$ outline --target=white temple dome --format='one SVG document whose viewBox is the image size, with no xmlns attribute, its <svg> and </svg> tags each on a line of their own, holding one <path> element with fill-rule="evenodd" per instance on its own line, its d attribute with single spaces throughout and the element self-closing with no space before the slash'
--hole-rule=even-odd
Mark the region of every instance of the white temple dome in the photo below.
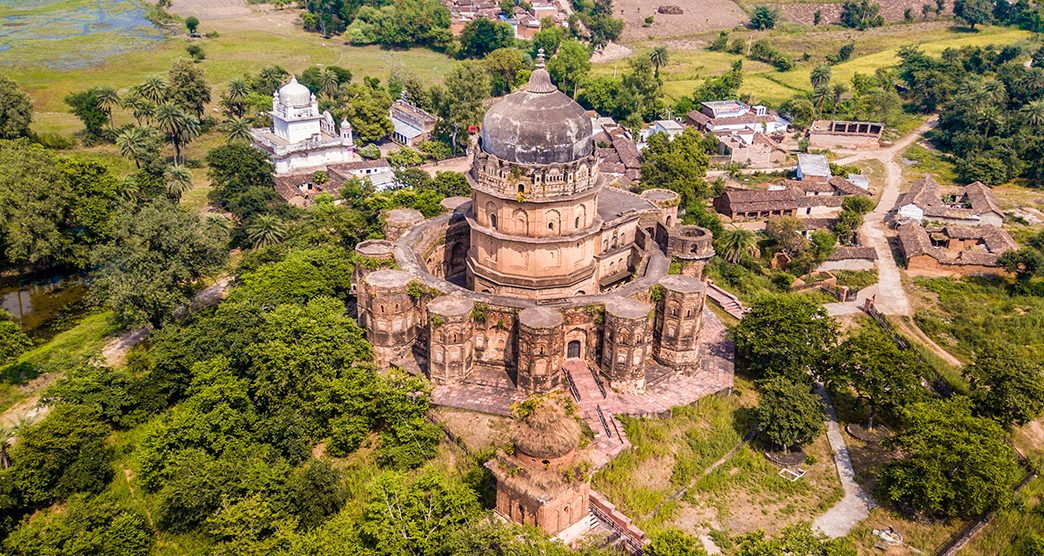
<svg viewBox="0 0 1044 556">
<path fill-rule="evenodd" d="M 281 103 L 294 107 L 306 107 L 311 105 L 311 99 L 312 95 L 310 90 L 306 86 L 302 85 L 293 76 L 292 81 L 278 90 Z"/>
</svg>

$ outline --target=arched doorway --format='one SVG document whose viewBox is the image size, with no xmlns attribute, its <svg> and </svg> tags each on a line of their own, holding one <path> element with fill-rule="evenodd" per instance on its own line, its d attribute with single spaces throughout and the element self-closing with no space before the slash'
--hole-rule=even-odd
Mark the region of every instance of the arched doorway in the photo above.
<svg viewBox="0 0 1044 556">
<path fill-rule="evenodd" d="M 571 340 L 567 345 L 567 358 L 572 359 L 576 359 L 581 357 L 581 345 L 580 341 L 576 340 Z"/>
</svg>

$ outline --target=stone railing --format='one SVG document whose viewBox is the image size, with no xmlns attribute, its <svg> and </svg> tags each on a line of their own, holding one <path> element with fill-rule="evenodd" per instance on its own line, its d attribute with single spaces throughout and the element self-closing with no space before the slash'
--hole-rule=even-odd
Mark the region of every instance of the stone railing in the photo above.
<svg viewBox="0 0 1044 556">
<path fill-rule="evenodd" d="M 589 496 L 591 513 L 615 532 L 619 534 L 629 553 L 636 555 L 644 554 L 645 545 L 650 541 L 645 533 L 601 494 L 591 489 Z"/>
</svg>

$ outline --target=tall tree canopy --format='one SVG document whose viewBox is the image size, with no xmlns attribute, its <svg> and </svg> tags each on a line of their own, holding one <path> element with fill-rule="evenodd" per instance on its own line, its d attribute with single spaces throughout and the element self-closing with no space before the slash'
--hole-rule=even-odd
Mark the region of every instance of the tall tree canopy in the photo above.
<svg viewBox="0 0 1044 556">
<path fill-rule="evenodd" d="M 33 109 L 29 96 L 24 92 L 12 81 L 0 74 L 0 139 L 13 139 L 29 135 Z"/>
<path fill-rule="evenodd" d="M 925 515 L 948 517 L 967 517 L 979 515 L 995 507 L 1011 493 L 1020 476 L 1018 463 L 1001 427 L 992 420 L 972 415 L 970 402 L 966 397 L 915 403 L 905 408 L 900 433 L 887 442 L 899 451 L 900 458 L 884 467 L 878 478 L 881 491 L 885 497 L 895 503 L 905 505 Z"/>
<path fill-rule="evenodd" d="M 801 295 L 781 294 L 766 296 L 756 300 L 735 330 L 736 352 L 740 363 L 749 372 L 759 377 L 785 376 L 795 381 L 806 382 L 810 380 L 809 372 L 814 370 L 824 353 L 836 343 L 838 332 L 837 324 L 827 313 L 823 307 L 810 298 Z"/>
</svg>

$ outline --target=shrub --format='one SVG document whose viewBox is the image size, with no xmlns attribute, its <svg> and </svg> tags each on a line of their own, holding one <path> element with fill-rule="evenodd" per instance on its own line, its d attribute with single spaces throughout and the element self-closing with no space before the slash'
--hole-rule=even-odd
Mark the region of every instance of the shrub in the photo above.
<svg viewBox="0 0 1044 556">
<path fill-rule="evenodd" d="M 757 6 L 753 12 L 749 23 L 749 27 L 756 30 L 769 29 L 774 28 L 779 18 L 779 14 L 777 10 L 764 6 Z"/>
</svg>

